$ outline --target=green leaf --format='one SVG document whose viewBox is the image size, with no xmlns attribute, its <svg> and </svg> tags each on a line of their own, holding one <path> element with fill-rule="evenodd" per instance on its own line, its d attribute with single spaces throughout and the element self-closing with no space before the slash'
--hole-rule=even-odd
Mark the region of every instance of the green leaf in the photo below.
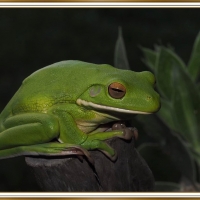
<svg viewBox="0 0 200 200">
<path fill-rule="evenodd" d="M 188 71 L 193 81 L 196 81 L 197 79 L 200 75 L 200 33 L 199 33 L 196 38 L 194 43 L 192 53 L 190 57 L 190 59 L 188 65 Z"/>
<path fill-rule="evenodd" d="M 168 101 L 162 98 L 160 99 L 161 101 L 161 106 L 160 110 L 155 114 L 158 115 L 166 126 L 167 126 L 171 129 L 173 130 L 177 130 L 176 125 L 175 126 L 174 121 L 172 115 L 173 117 L 173 108 L 171 102 Z"/>
<path fill-rule="evenodd" d="M 159 55 L 157 61 L 155 75 L 156 75 L 157 85 L 159 91 L 162 96 L 167 99 L 171 99 L 172 95 L 172 91 L 174 87 L 172 80 L 173 68 L 179 68 L 186 69 L 186 67 L 182 60 L 173 52 L 170 50 L 164 47 L 160 47 L 160 50 Z"/>
<path fill-rule="evenodd" d="M 163 123 L 156 115 L 139 115 L 135 118 L 138 120 L 143 124 L 143 127 L 146 133 L 150 136 L 154 138 L 159 144 L 163 151 L 164 152 L 170 157 L 177 169 L 194 184 L 195 181 L 196 171 L 193 158 L 191 157 L 191 153 L 186 145 L 181 138 L 177 134 L 173 132 L 168 128 Z"/>
<path fill-rule="evenodd" d="M 195 85 L 189 76 L 189 74 L 180 68 L 179 69 L 178 67 L 173 69 L 173 78 L 172 82 L 174 86 L 172 92 L 173 96 L 172 101 L 173 99 L 172 105 L 173 103 L 173 118 L 177 128 L 182 136 L 187 139 L 187 140 L 193 147 L 198 152 L 200 152 L 200 102 L 200 98 L 199 93 Z"/>
<path fill-rule="evenodd" d="M 125 46 L 122 34 L 122 30 L 120 26 L 119 28 L 118 35 L 118 40 L 117 38 L 114 54 L 114 65 L 116 68 L 123 69 L 130 69 L 129 64 L 127 57 Z"/>
<path fill-rule="evenodd" d="M 198 86 L 196 86 L 200 97 L 200 83 L 198 84 L 196 85 Z"/>
<path fill-rule="evenodd" d="M 143 58 L 143 62 L 153 71 L 155 71 L 156 60 L 158 55 L 158 53 L 148 48 L 145 48 L 140 46 L 140 48 L 144 54 L 145 58 L 144 60 Z"/>
</svg>

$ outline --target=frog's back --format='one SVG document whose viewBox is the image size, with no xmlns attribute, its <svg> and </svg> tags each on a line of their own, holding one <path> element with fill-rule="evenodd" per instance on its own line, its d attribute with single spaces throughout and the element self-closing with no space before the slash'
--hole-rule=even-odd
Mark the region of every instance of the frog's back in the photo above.
<svg viewBox="0 0 200 200">
<path fill-rule="evenodd" d="M 62 61 L 48 66 L 36 71 L 26 78 L 23 82 L 21 86 L 10 101 L 2 112 L 0 116 L 0 121 L 11 115 L 27 112 L 47 112 L 48 108 L 55 104 L 60 103 L 64 103 L 68 101 L 75 101 L 77 97 L 81 94 L 84 89 L 84 81 L 80 81 L 80 79 L 88 79 L 88 70 L 92 71 L 99 67 L 99 65 L 78 61 L 68 60 L 70 61 Z"/>
</svg>

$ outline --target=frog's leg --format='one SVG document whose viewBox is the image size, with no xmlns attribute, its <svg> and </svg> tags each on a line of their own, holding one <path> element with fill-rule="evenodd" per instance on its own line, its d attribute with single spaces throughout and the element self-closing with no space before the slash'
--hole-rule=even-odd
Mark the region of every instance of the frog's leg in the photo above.
<svg viewBox="0 0 200 200">
<path fill-rule="evenodd" d="M 52 142 L 52 143 L 39 144 L 35 145 L 25 146 L 20 146 L 8 149 L 0 150 L 0 159 L 10 158 L 20 156 L 56 156 L 81 155 L 85 155 L 92 164 L 93 162 L 93 161 L 88 151 L 84 149 L 77 145 L 73 145 L 69 144 Z"/>
<path fill-rule="evenodd" d="M 117 129 L 113 127 L 113 131 L 106 132 L 102 132 L 94 133 L 89 134 L 87 140 L 82 143 L 81 145 L 83 148 L 90 149 L 97 149 L 101 151 L 105 154 L 112 160 L 116 160 L 117 156 L 117 155 L 113 148 L 112 148 L 107 144 L 104 142 L 103 141 L 114 137 L 118 137 L 126 140 L 130 140 L 134 136 L 135 132 L 134 134 L 135 129 L 133 128 L 121 127 L 117 127 Z"/>
<path fill-rule="evenodd" d="M 132 138 L 133 134 L 132 130 L 128 128 L 117 128 L 111 131 L 107 132 L 100 132 L 92 134 L 87 134 L 81 131 L 77 126 L 76 122 L 67 110 L 66 106 L 62 105 L 57 105 L 48 112 L 50 112 L 58 117 L 60 126 L 60 132 L 59 141 L 66 143 L 71 143 L 71 144 L 75 143 L 88 150 L 98 149 L 100 150 L 113 160 L 117 159 L 116 158 L 116 154 L 114 150 L 108 145 L 104 142 L 102 141 L 115 137 L 119 137 L 128 140 Z"/>
<path fill-rule="evenodd" d="M 22 155 L 71 155 L 76 154 L 80 155 L 85 154 L 87 157 L 88 153 L 77 145 L 54 143 L 47 143 L 52 140 L 58 138 L 59 134 L 59 124 L 57 118 L 52 115 L 40 113 L 28 113 L 26 114 L 20 114 L 9 118 L 3 123 L 4 129 L 0 134 L 0 159 L 3 158 L 12 157 Z"/>
<path fill-rule="evenodd" d="M 25 113 L 23 114 L 19 114 L 8 118 L 3 122 L 4 129 L 0 134 L 0 149 L 5 149 L 14 147 L 18 146 L 31 145 L 45 143 L 50 141 L 53 139 L 57 138 L 59 134 L 59 127 L 58 120 L 53 116 L 48 114 L 38 113 Z"/>
</svg>

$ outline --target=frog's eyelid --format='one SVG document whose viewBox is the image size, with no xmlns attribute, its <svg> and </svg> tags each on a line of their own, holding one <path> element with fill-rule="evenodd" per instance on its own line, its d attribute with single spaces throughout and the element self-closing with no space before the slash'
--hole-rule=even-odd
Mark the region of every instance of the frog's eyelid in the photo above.
<svg viewBox="0 0 200 200">
<path fill-rule="evenodd" d="M 95 85 L 91 87 L 89 91 L 90 96 L 93 97 L 97 96 L 101 91 L 102 88 L 98 85 Z"/>
</svg>

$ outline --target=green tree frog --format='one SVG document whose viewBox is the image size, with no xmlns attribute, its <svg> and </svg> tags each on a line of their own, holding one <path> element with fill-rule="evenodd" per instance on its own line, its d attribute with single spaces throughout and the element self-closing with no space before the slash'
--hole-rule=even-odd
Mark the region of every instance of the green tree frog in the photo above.
<svg viewBox="0 0 200 200">
<path fill-rule="evenodd" d="M 53 64 L 36 71 L 24 80 L 21 86 L 7 105 L 0 115 L 0 159 L 23 155 L 36 155 L 51 156 L 74 155 L 85 155 L 89 158 L 90 156 L 88 150 L 100 150 L 110 158 L 116 160 L 116 154 L 113 148 L 108 145 L 105 140 L 117 137 L 129 140 L 132 136 L 132 129 L 122 126 L 116 126 L 112 127 L 112 122 L 129 119 L 136 114 L 149 114 L 157 111 L 160 106 L 160 101 L 159 94 L 154 90 L 155 78 L 153 74 L 147 71 L 141 72 L 135 72 L 127 70 L 121 70 L 106 64 L 99 65 L 80 61 L 69 61 L 64 61 Z"/>
</svg>

